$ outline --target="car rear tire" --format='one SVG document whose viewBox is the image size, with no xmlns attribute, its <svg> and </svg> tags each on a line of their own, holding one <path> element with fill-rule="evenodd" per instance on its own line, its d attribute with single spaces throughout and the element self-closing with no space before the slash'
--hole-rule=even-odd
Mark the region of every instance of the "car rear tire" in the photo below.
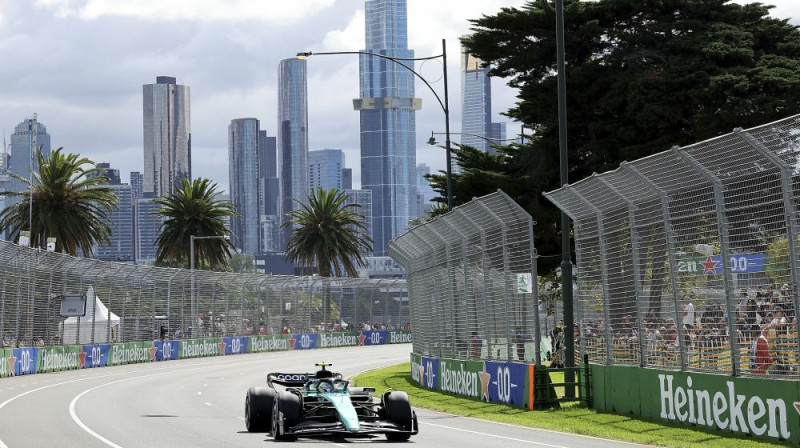
<svg viewBox="0 0 800 448">
<path fill-rule="evenodd" d="M 293 393 L 287 392 L 278 392 L 275 397 L 272 415 L 272 427 L 271 434 L 274 439 L 280 441 L 292 441 L 296 440 L 296 436 L 286 434 L 285 430 L 298 424 L 302 418 L 302 405 L 299 397 Z M 281 428 L 281 417 L 283 420 L 283 431 Z"/>
<path fill-rule="evenodd" d="M 269 432 L 272 420 L 272 412 L 275 395 L 275 390 L 267 387 L 251 387 L 247 393 L 245 407 L 245 425 L 248 432 Z"/>
<path fill-rule="evenodd" d="M 411 431 L 413 416 L 408 396 L 405 392 L 399 391 L 392 391 L 384 394 L 384 408 L 387 418 L 390 422 L 395 424 L 407 431 Z M 406 441 L 410 438 L 410 434 L 398 433 L 387 433 L 386 436 L 388 441 Z"/>
</svg>

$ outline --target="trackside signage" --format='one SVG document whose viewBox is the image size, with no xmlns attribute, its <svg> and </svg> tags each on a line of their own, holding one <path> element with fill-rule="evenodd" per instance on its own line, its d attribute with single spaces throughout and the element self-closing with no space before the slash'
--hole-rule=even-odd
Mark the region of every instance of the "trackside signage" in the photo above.
<svg viewBox="0 0 800 448">
<path fill-rule="evenodd" d="M 0 349 L 0 378 L 9 376 L 9 370 L 10 372 L 9 364 L 10 350 Z"/>
<path fill-rule="evenodd" d="M 413 342 L 412 338 L 412 334 L 410 330 L 388 330 L 388 344 L 405 343 L 409 343 Z"/>
<path fill-rule="evenodd" d="M 119 365 L 142 362 L 148 362 L 155 359 L 155 351 L 152 343 L 138 342 L 134 343 L 112 344 L 111 349 L 111 361 L 108 365 Z"/>
<path fill-rule="evenodd" d="M 521 407 L 526 407 L 525 397 L 528 366 L 524 364 L 504 362 L 494 362 L 486 361 L 484 370 L 479 373 L 482 388 L 481 395 L 481 400 Z"/>
<path fill-rule="evenodd" d="M 483 362 L 469 361 L 463 361 L 447 359 L 439 359 L 439 390 L 478 399 L 481 397 L 481 392 L 486 389 L 482 385 L 480 373 L 486 374 L 483 370 Z M 484 377 L 484 383 L 488 383 L 488 378 Z"/>
<path fill-rule="evenodd" d="M 200 357 L 215 356 L 224 354 L 225 350 L 225 344 L 221 338 L 204 338 L 202 339 L 193 339 L 181 341 L 180 354 L 181 359 Z"/>
<path fill-rule="evenodd" d="M 319 346 L 323 348 L 332 347 L 339 347 L 363 345 L 363 340 L 361 338 L 362 344 L 359 344 L 359 338 L 363 335 L 359 332 L 343 332 L 341 333 L 337 333 L 319 334 Z"/>
<path fill-rule="evenodd" d="M 81 347 L 77 346 L 68 346 L 64 347 L 39 348 L 39 354 L 38 367 L 37 372 L 41 373 L 57 371 L 77 369 L 80 364 L 80 351 Z"/>
<path fill-rule="evenodd" d="M 436 390 L 439 388 L 438 380 L 439 378 L 439 360 L 435 358 L 431 358 L 412 353 L 411 356 L 411 375 L 413 380 L 427 389 Z"/>
<path fill-rule="evenodd" d="M 111 348 L 111 344 L 97 344 L 93 345 L 85 345 L 80 347 L 79 358 L 79 368 L 87 368 L 104 367 L 108 365 Z"/>
<path fill-rule="evenodd" d="M 796 421 L 797 417 L 792 404 L 779 397 L 763 397 L 755 391 L 748 391 L 746 387 L 738 386 L 732 379 L 711 384 L 699 381 L 695 384 L 692 375 L 659 374 L 660 418 L 673 421 L 717 428 L 743 434 L 752 434 L 758 436 L 766 435 L 771 438 L 788 440 L 791 435 L 788 425 L 788 412 L 793 412 L 792 419 Z"/>
<path fill-rule="evenodd" d="M 248 352 L 251 353 L 289 350 L 290 348 L 288 335 L 263 335 L 259 336 L 252 336 L 248 337 Z"/>
<path fill-rule="evenodd" d="M 770 378 L 746 378 L 690 372 L 677 372 L 622 366 L 605 366 L 592 364 L 592 390 L 595 406 L 600 410 L 666 420 L 672 422 L 726 431 L 772 441 L 788 440 L 796 444 L 800 443 L 800 382 Z"/>
</svg>

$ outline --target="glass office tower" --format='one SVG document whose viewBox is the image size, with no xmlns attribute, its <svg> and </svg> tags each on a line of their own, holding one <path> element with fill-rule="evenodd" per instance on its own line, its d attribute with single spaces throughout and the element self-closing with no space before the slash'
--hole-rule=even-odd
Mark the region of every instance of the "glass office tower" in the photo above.
<svg viewBox="0 0 800 448">
<path fill-rule="evenodd" d="M 246 254 L 253 255 L 259 251 L 260 239 L 259 221 L 263 206 L 263 201 L 260 194 L 259 151 L 259 143 L 260 125 L 259 120 L 252 118 L 233 119 L 228 128 L 229 180 L 230 201 L 234 204 L 239 217 L 231 217 L 231 230 L 235 236 L 233 243 L 235 247 Z"/>
<path fill-rule="evenodd" d="M 157 197 L 162 197 L 171 193 L 182 178 L 191 179 L 190 86 L 177 85 L 175 77 L 159 76 L 156 83 L 143 85 L 144 184 L 142 189 L 146 193 L 152 193 Z"/>
<path fill-rule="evenodd" d="M 308 130 L 306 61 L 295 58 L 279 61 L 278 142 L 278 150 L 281 190 L 281 209 L 279 213 L 284 223 L 287 218 L 286 214 L 297 207 L 295 200 L 306 203 L 308 194 Z M 283 233 L 282 247 L 285 247 L 292 230 L 286 227 Z"/>
<path fill-rule="evenodd" d="M 461 144 L 471 146 L 494 154 L 493 144 L 505 144 L 505 122 L 491 122 L 491 104 L 492 100 L 490 79 L 488 75 L 489 67 L 481 68 L 482 61 L 471 54 L 465 47 L 461 46 L 462 111 Z M 452 169 L 455 174 L 461 171 L 454 160 Z M 495 140 L 497 142 L 490 141 L 468 134 L 473 134 Z"/>
<path fill-rule="evenodd" d="M 315 191 L 320 188 L 327 190 L 334 188 L 338 190 L 343 190 L 343 172 L 345 161 L 343 150 L 337 149 L 323 149 L 325 150 L 309 151 L 309 159 L 308 163 L 309 175 L 309 187 L 311 191 Z"/>
<path fill-rule="evenodd" d="M 16 126 L 14 132 L 10 137 L 10 156 L 8 160 L 7 172 L 15 174 L 29 180 L 31 167 L 35 173 L 39 170 L 36 154 L 36 148 L 40 148 L 45 157 L 49 157 L 51 149 L 50 137 L 44 124 L 32 118 L 23 121 Z M 26 183 L 9 175 L 3 175 L 0 184 L 3 191 L 23 191 L 29 188 Z M 23 199 L 18 196 L 6 196 L 4 202 L 4 207 L 10 207 Z M 5 237 L 10 238 L 13 234 L 11 228 L 5 230 Z M 28 230 L 27 227 L 20 230 Z M 0 238 L 4 234 L 0 232 Z"/>
<path fill-rule="evenodd" d="M 387 242 L 405 230 L 410 220 L 418 216 L 416 176 L 415 113 L 421 106 L 421 100 L 414 97 L 414 74 L 394 61 L 367 55 L 360 55 L 360 98 L 354 100 L 354 108 L 360 112 L 361 160 L 361 188 L 372 191 L 374 253 L 378 256 L 385 255 Z M 415 53 L 407 48 L 407 9 L 405 0 L 366 0 L 366 51 L 397 58 L 413 58 Z"/>
</svg>

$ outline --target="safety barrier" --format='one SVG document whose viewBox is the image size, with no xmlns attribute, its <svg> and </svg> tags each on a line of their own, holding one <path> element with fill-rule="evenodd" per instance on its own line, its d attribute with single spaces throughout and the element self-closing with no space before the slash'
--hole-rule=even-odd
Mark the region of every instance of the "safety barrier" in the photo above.
<svg viewBox="0 0 800 448">
<path fill-rule="evenodd" d="M 555 388 L 565 386 L 564 382 L 553 382 L 551 375 L 555 373 L 563 373 L 565 369 L 551 369 L 531 363 L 486 360 L 478 361 L 432 357 L 411 353 L 411 377 L 414 382 L 427 389 L 468 397 L 482 401 L 503 404 L 530 410 L 557 407 L 560 401 L 576 401 L 571 398 L 565 399 L 557 395 Z M 578 400 L 588 401 L 591 393 L 590 378 L 587 362 L 572 370 L 584 370 L 577 375 L 577 383 L 579 393 Z"/>
<path fill-rule="evenodd" d="M 381 330 L 326 333 L 302 333 L 270 335 L 219 337 L 106 344 L 98 344 L 45 347 L 28 347 L 0 349 L 0 378 L 68 370 L 113 366 L 136 363 L 156 362 L 181 359 L 215 356 L 228 356 L 248 353 L 356 346 L 395 344 L 412 342 L 411 330 Z"/>
</svg>

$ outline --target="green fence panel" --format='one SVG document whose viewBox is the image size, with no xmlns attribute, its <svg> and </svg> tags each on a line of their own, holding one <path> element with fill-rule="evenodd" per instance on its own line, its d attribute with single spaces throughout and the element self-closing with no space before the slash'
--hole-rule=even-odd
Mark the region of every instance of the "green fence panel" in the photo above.
<svg viewBox="0 0 800 448">
<path fill-rule="evenodd" d="M 413 342 L 412 334 L 410 330 L 389 330 L 388 333 L 387 344 L 405 343 L 409 343 Z"/>
</svg>

